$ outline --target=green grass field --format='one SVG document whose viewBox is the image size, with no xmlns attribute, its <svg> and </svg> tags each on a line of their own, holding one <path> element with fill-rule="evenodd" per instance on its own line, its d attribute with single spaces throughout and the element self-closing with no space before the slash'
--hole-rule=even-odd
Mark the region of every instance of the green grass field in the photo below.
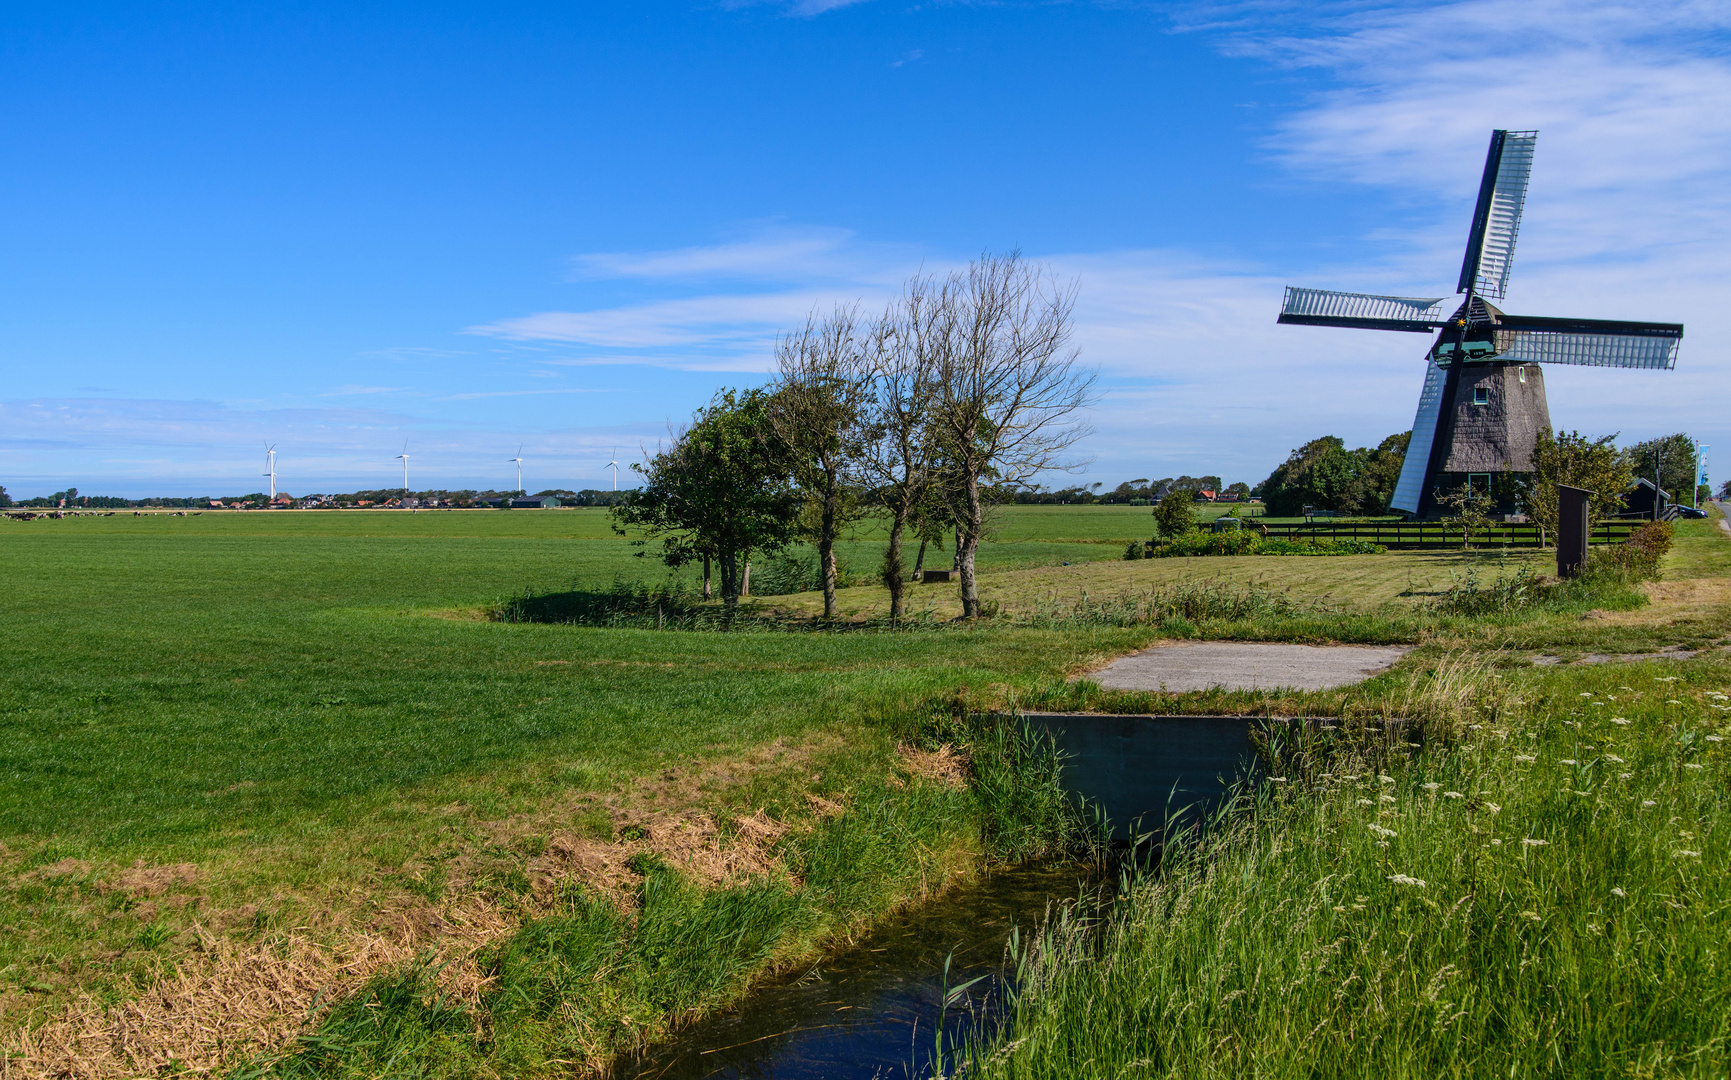
<svg viewBox="0 0 1731 1080">
<path fill-rule="evenodd" d="M 0 521 L 0 776 L 0 1018 L 18 1075 L 46 1074 L 92 1053 L 89 1075 L 123 1075 L 176 1061 L 223 1068 L 293 1039 L 315 993 L 343 995 L 430 950 L 451 962 L 437 978 L 472 1016 L 494 1016 L 487 965 L 502 942 L 574 912 L 572 888 L 648 889 L 663 863 L 740 904 L 751 866 L 784 884 L 752 901 L 775 933 L 713 970 L 687 959 L 696 997 L 664 1002 L 648 988 L 632 923 L 584 923 L 624 952 L 599 975 L 607 993 L 535 1014 L 512 1049 L 415 1028 L 417 1070 L 527 1076 L 555 1059 L 593 1062 L 742 991 L 752 978 L 934 888 L 981 857 L 1024 851 L 1044 826 L 924 762 L 944 742 L 979 738 L 949 725 L 960 704 L 1085 700 L 1088 707 L 1211 711 L 1341 709 L 1343 695 L 1201 695 L 1103 699 L 1065 677 L 1163 635 L 1417 640 L 1423 657 L 1493 648 L 1505 666 L 1530 652 L 1640 651 L 1727 633 L 1727 544 L 1703 522 L 1683 525 L 1669 575 L 1645 605 L 1590 611 L 1591 602 L 1477 622 L 1421 616 L 1430 597 L 1473 567 L 1490 576 L 1515 566 L 1485 554 L 1118 561 L 1124 543 L 1147 532 L 1147 508 L 1004 508 L 981 558 L 983 591 L 1004 610 L 996 621 L 895 632 L 669 632 L 490 622 L 483 612 L 509 594 L 668 576 L 611 531 L 603 511 L 251 513 Z M 1117 623 L 1075 605 L 1208 580 L 1289 593 L 1317 607 L 1301 620 Z M 669 926 L 710 911 L 708 894 L 668 885 Z M 117 1018 L 142 1003 L 154 1037 L 125 1043 Z M 371 1075 L 371 1050 L 353 1049 L 320 1075 Z M 877 562 L 869 523 L 842 553 L 856 567 Z M 231 1004 L 269 984 L 281 1003 L 265 1017 Z M 949 592 L 923 585 L 914 593 L 942 617 Z M 1397 671 L 1363 690 L 1387 695 L 1405 676 Z M 874 603 L 865 586 L 845 594 L 858 611 Z M 763 601 L 801 612 L 811 595 Z"/>
</svg>

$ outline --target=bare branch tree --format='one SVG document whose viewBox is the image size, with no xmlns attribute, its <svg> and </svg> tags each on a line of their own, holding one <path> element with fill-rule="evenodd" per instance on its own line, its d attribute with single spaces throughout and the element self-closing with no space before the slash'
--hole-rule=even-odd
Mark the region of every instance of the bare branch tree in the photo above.
<svg viewBox="0 0 1731 1080">
<path fill-rule="evenodd" d="M 1093 400 L 1094 370 L 1078 366 L 1078 350 L 1071 345 L 1074 285 L 1059 282 L 1042 267 L 1025 261 L 1017 251 L 1003 256 L 985 255 L 946 282 L 947 310 L 936 351 L 940 391 L 935 412 L 938 433 L 960 484 L 964 510 L 958 556 L 964 617 L 975 618 L 980 612 L 974 561 L 984 526 L 984 484 L 1020 484 L 1043 472 L 1076 467 L 1062 457 L 1090 428 L 1078 413 Z"/>
<path fill-rule="evenodd" d="M 780 378 L 769 409 L 770 423 L 786 453 L 793 478 L 807 501 L 808 519 L 806 531 L 818 549 L 826 619 L 836 616 L 837 571 L 834 546 L 842 528 L 864 511 L 848 481 L 859 452 L 860 422 L 868 406 L 871 370 L 862 339 L 872 331 L 860 324 L 857 305 L 837 306 L 827 318 L 810 317 L 802 328 L 778 340 L 776 354 Z"/>
<path fill-rule="evenodd" d="M 947 316 L 943 285 L 926 276 L 914 276 L 865 337 L 872 376 L 870 405 L 863 418 L 856 472 L 860 484 L 871 491 L 890 517 L 889 540 L 881 576 L 890 593 L 892 622 L 905 616 L 906 574 L 901 547 L 909 522 L 931 493 L 938 445 L 933 413 L 937 390 L 936 337 L 942 334 Z"/>
</svg>

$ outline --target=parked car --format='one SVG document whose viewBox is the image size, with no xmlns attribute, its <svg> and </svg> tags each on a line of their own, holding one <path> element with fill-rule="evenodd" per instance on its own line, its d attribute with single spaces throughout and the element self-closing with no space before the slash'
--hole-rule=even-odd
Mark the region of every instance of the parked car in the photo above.
<svg viewBox="0 0 1731 1080">
<path fill-rule="evenodd" d="M 1679 516 L 1687 518 L 1705 518 L 1708 516 L 1706 510 L 1701 508 L 1689 506 L 1678 506 L 1676 509 Z"/>
</svg>

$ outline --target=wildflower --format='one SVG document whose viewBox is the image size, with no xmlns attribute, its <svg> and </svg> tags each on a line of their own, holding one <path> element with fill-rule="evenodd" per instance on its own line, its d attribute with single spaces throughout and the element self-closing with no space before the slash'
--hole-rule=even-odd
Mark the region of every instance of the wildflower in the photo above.
<svg viewBox="0 0 1731 1080">
<path fill-rule="evenodd" d="M 1284 776 L 1274 776 L 1266 778 L 1271 782 L 1280 783 L 1287 782 L 1288 778 Z"/>
<path fill-rule="evenodd" d="M 1680 849 L 1673 852 L 1673 857 L 1700 857 L 1701 853 L 1698 851 Z"/>
<path fill-rule="evenodd" d="M 1716 735 L 1708 735 L 1704 737 L 1706 742 L 1720 742 L 1724 741 L 1722 736 Z"/>
<path fill-rule="evenodd" d="M 1589 791 L 1585 791 L 1577 790 L 1573 793 L 1578 796 L 1591 796 L 1592 793 Z"/>
<path fill-rule="evenodd" d="M 1494 838 L 1490 841 L 1491 844 L 1500 846 L 1502 844 L 1502 840 L 1498 838 Z"/>
<path fill-rule="evenodd" d="M 1683 767 L 1686 769 L 1697 770 L 1701 770 L 1705 768 L 1703 765 L 1696 763 L 1685 763 Z"/>
<path fill-rule="evenodd" d="M 1379 795 L 1379 802 L 1395 803 L 1397 800 L 1395 796 L 1387 794 Z"/>
<path fill-rule="evenodd" d="M 1422 785 L 1421 785 L 1424 790 L 1434 792 L 1440 789 L 1440 783 L 1432 782 L 1428 782 Z"/>
<path fill-rule="evenodd" d="M 1520 843 L 1524 846 L 1529 847 L 1548 846 L 1549 842 L 1546 840 L 1535 838 L 1523 838 Z"/>
<path fill-rule="evenodd" d="M 1534 911 L 1529 911 L 1520 912 L 1520 917 L 1524 917 L 1536 922 L 1542 922 L 1542 918 Z"/>
<path fill-rule="evenodd" d="M 1627 719 L 1620 717 L 1613 717 L 1610 722 L 1622 726 L 1627 726 L 1632 722 Z"/>
<path fill-rule="evenodd" d="M 1614 754 L 1608 754 L 1604 756 L 1607 761 L 1618 764 L 1622 764 L 1626 763 L 1624 759 Z"/>
<path fill-rule="evenodd" d="M 1454 791 L 1446 791 L 1442 793 L 1445 798 L 1456 799 L 1462 799 L 1465 797 L 1462 793 Z"/>
<path fill-rule="evenodd" d="M 1377 805 L 1372 800 L 1360 798 L 1361 799 L 1356 800 L 1356 805 L 1363 806 L 1372 806 Z"/>
<path fill-rule="evenodd" d="M 1675 699 L 1667 699 L 1666 702 L 1668 704 L 1682 704 L 1681 700 Z"/>
<path fill-rule="evenodd" d="M 1644 808 L 1649 808 L 1657 805 L 1655 800 L 1645 800 L 1640 804 Z"/>
<path fill-rule="evenodd" d="M 1482 806 L 1492 814 L 1500 813 L 1501 807 L 1499 804 L 1487 802 Z"/>
<path fill-rule="evenodd" d="M 1601 708 L 1605 706 L 1603 702 L 1598 702 L 1597 701 L 1589 703 L 1591 707 Z"/>
<path fill-rule="evenodd" d="M 1333 911 L 1337 913 L 1343 913 L 1347 910 L 1345 906 L 1341 905 L 1336 905 L 1332 907 Z"/>
<path fill-rule="evenodd" d="M 1561 759 L 1559 763 L 1563 765 L 1573 766 L 1578 764 L 1578 761 L 1574 759 Z"/>
<path fill-rule="evenodd" d="M 1614 887 L 1610 890 L 1612 894 L 1620 898 L 1626 898 L 1627 895 L 1625 891 L 1619 887 Z"/>
<path fill-rule="evenodd" d="M 1536 761 L 1536 757 L 1532 755 L 1526 755 L 1518 754 L 1513 758 L 1517 762 L 1524 762 L 1528 763 Z"/>
<path fill-rule="evenodd" d="M 1578 696 L 1582 697 L 1586 697 L 1590 698 L 1594 695 L 1590 692 L 1581 692 Z"/>
<path fill-rule="evenodd" d="M 1379 774 L 1378 779 L 1381 784 L 1393 784 L 1396 782 L 1394 778 L 1385 774 Z"/>
<path fill-rule="evenodd" d="M 1630 772 L 1626 772 L 1618 774 L 1618 779 L 1621 781 L 1625 781 L 1631 779 L 1634 774 Z"/>
<path fill-rule="evenodd" d="M 1625 691 L 1634 692 L 1634 688 L 1626 686 L 1620 686 L 1619 689 Z"/>
<path fill-rule="evenodd" d="M 1411 886 L 1422 888 L 1426 886 L 1426 881 L 1403 874 L 1394 874 L 1388 876 L 1387 880 L 1395 884 Z"/>
<path fill-rule="evenodd" d="M 1671 682 L 1678 681 L 1679 677 L 1673 676 L 1666 677 L 1656 677 L 1655 681 L 1662 682 Z"/>
<path fill-rule="evenodd" d="M 1370 831 L 1379 836 L 1384 837 L 1393 837 L 1398 835 L 1397 831 L 1374 824 L 1369 824 L 1368 827 Z"/>
</svg>

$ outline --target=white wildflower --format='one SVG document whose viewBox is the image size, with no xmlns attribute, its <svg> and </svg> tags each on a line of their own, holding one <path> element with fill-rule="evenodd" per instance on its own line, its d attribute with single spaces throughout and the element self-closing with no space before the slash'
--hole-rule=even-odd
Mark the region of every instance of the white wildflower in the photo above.
<svg viewBox="0 0 1731 1080">
<path fill-rule="evenodd" d="M 1724 741 L 1722 736 L 1716 735 L 1708 735 L 1704 737 L 1706 742 L 1720 742 Z"/>
<path fill-rule="evenodd" d="M 1610 890 L 1612 894 L 1620 898 L 1626 898 L 1627 895 L 1625 891 L 1619 887 L 1614 887 Z"/>
<path fill-rule="evenodd" d="M 1620 756 L 1613 754 L 1606 754 L 1604 759 L 1612 763 L 1621 764 L 1627 763 Z"/>
<path fill-rule="evenodd" d="M 1387 794 L 1379 795 L 1379 802 L 1394 803 L 1398 801 L 1395 796 Z"/>
<path fill-rule="evenodd" d="M 1654 681 L 1665 682 L 1671 682 L 1678 681 L 1679 677 L 1673 676 L 1666 677 L 1656 677 Z"/>
<path fill-rule="evenodd" d="M 1590 698 L 1594 695 L 1590 692 L 1581 692 L 1578 696 L 1582 697 L 1586 697 Z"/>
<path fill-rule="evenodd" d="M 1376 805 L 1374 801 L 1367 799 L 1359 798 L 1361 799 L 1356 800 L 1356 805 L 1369 807 Z"/>
<path fill-rule="evenodd" d="M 1523 846 L 1529 847 L 1548 846 L 1549 841 L 1536 838 L 1525 838 L 1520 841 Z"/>
<path fill-rule="evenodd" d="M 1520 917 L 1526 918 L 1536 922 L 1542 922 L 1541 916 L 1535 911 L 1528 910 L 1520 913 Z"/>
<path fill-rule="evenodd" d="M 1491 844 L 1500 846 L 1503 841 L 1497 838 L 1493 838 L 1490 842 Z"/>
<path fill-rule="evenodd" d="M 1421 785 L 1424 790 L 1432 792 L 1439 790 L 1441 786 L 1440 783 L 1432 782 L 1428 782 L 1422 785 Z"/>
<path fill-rule="evenodd" d="M 1442 793 L 1445 798 L 1456 799 L 1462 799 L 1465 797 L 1462 793 L 1454 791 L 1446 791 Z"/>
<path fill-rule="evenodd" d="M 1605 707 L 1605 703 L 1596 701 L 1589 703 L 1591 707 L 1601 708 Z"/>
<path fill-rule="evenodd" d="M 1689 850 L 1680 849 L 1673 852 L 1673 857 L 1700 857 L 1702 852 Z"/>
<path fill-rule="evenodd" d="M 1288 778 L 1284 776 L 1274 776 L 1266 778 L 1271 782 L 1280 783 L 1287 782 Z"/>
<path fill-rule="evenodd" d="M 1621 781 L 1625 781 L 1633 778 L 1634 774 L 1630 772 L 1619 773 L 1617 778 Z"/>
<path fill-rule="evenodd" d="M 1668 704 L 1682 704 L 1681 700 L 1675 699 L 1667 699 L 1666 702 Z"/>
<path fill-rule="evenodd" d="M 1380 774 L 1378 777 L 1379 782 L 1383 784 L 1393 784 L 1396 782 L 1394 778 L 1385 774 Z"/>
<path fill-rule="evenodd" d="M 1575 759 L 1561 759 L 1559 763 L 1563 765 L 1572 766 L 1577 765 L 1578 761 Z"/>
<path fill-rule="evenodd" d="M 1622 726 L 1627 726 L 1632 722 L 1627 719 L 1620 717 L 1613 717 L 1610 722 Z"/>
<path fill-rule="evenodd" d="M 1641 804 L 1642 808 L 1649 808 L 1657 805 L 1656 801 L 1652 800 L 1643 800 Z"/>
<path fill-rule="evenodd" d="M 1500 813 L 1501 807 L 1499 804 L 1487 802 L 1482 806 L 1492 814 Z"/>
<path fill-rule="evenodd" d="M 1382 837 L 1394 837 L 1398 835 L 1397 831 L 1374 824 L 1368 824 L 1368 829 L 1375 834 Z"/>
<path fill-rule="evenodd" d="M 1424 888 L 1427 883 L 1423 880 L 1404 874 L 1394 874 L 1388 876 L 1387 880 L 1396 884 Z"/>
<path fill-rule="evenodd" d="M 1619 686 L 1619 689 L 1625 691 L 1634 692 L 1634 688 L 1627 686 Z"/>
<path fill-rule="evenodd" d="M 1705 768 L 1703 765 L 1696 763 L 1685 763 L 1683 767 L 1686 769 L 1697 770 L 1701 770 Z"/>
<path fill-rule="evenodd" d="M 1532 755 L 1526 755 L 1518 754 L 1513 758 L 1517 762 L 1523 762 L 1528 763 L 1536 761 L 1536 757 Z"/>
</svg>

